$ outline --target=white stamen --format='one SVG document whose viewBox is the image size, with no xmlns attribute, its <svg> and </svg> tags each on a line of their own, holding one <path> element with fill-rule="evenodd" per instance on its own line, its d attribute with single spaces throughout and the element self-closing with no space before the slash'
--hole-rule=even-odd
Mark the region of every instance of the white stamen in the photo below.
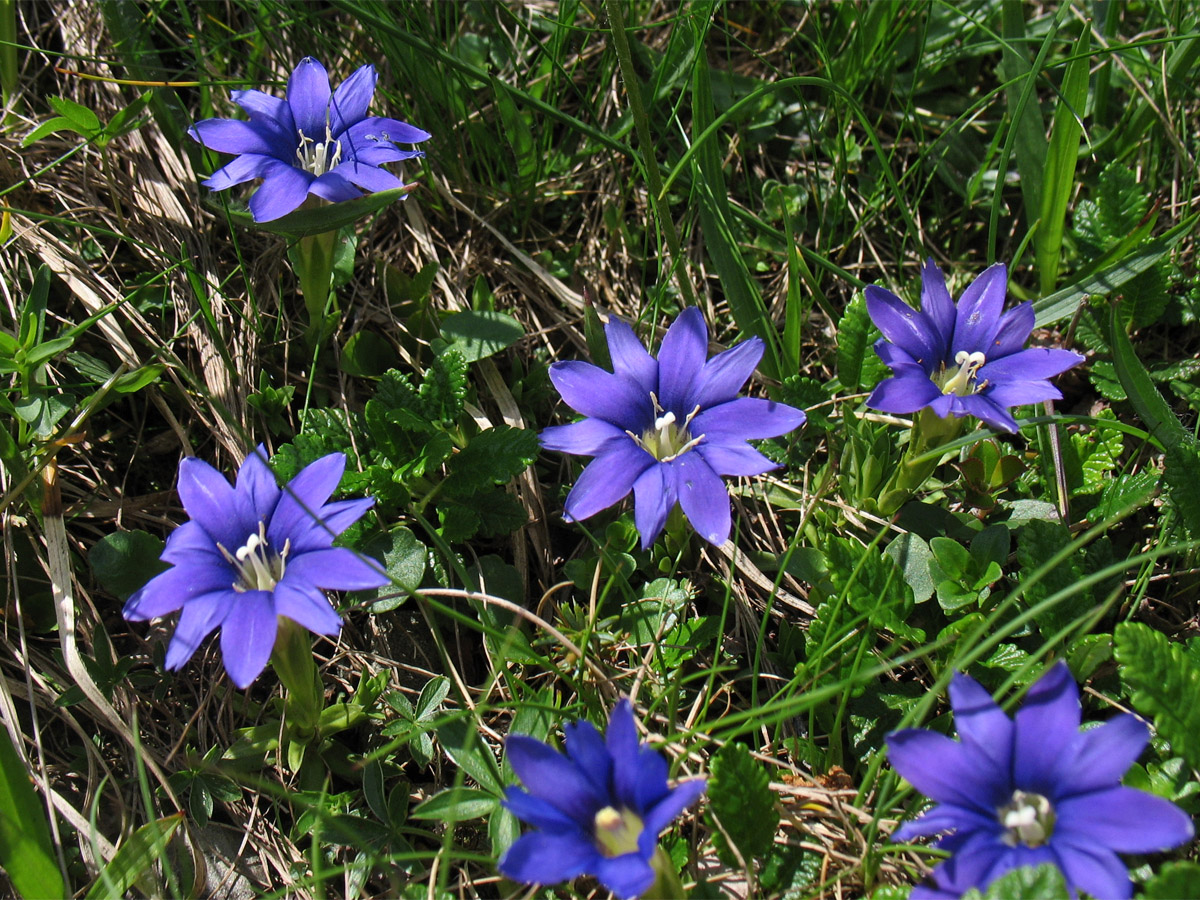
<svg viewBox="0 0 1200 900">
<path fill-rule="evenodd" d="M 341 142 L 333 139 L 329 125 L 326 124 L 324 141 L 318 143 L 298 129 L 299 139 L 299 145 L 297 149 L 297 156 L 300 166 L 314 175 L 320 176 L 337 166 L 340 162 L 342 151 Z"/>
<path fill-rule="evenodd" d="M 282 578 L 286 567 L 286 558 L 290 549 L 290 539 L 286 539 L 282 549 L 278 554 L 273 551 L 266 538 L 266 524 L 260 520 L 258 532 L 249 534 L 244 545 L 231 554 L 220 543 L 216 545 L 226 560 L 232 564 L 238 576 L 232 587 L 237 593 L 252 590 L 272 590 Z"/>
</svg>

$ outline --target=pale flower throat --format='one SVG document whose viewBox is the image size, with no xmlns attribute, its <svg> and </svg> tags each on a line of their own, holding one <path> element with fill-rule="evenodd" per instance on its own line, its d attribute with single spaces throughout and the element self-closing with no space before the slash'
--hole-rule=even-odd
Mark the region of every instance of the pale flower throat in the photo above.
<svg viewBox="0 0 1200 900">
<path fill-rule="evenodd" d="M 258 532 L 249 534 L 245 543 L 232 555 L 221 543 L 216 545 L 224 557 L 236 570 L 239 579 L 231 586 L 238 593 L 255 590 L 271 591 L 283 577 L 286 566 L 286 557 L 290 548 L 290 539 L 286 540 L 281 552 L 274 552 L 266 538 L 266 524 L 260 520 Z"/>
<path fill-rule="evenodd" d="M 1013 794 L 1011 802 L 998 810 L 998 816 L 1005 829 L 1002 839 L 1005 844 L 1011 847 L 1022 845 L 1030 847 L 1039 847 L 1048 841 L 1054 830 L 1055 816 L 1052 805 L 1046 796 L 1035 793 L 1016 790 Z"/>
<path fill-rule="evenodd" d="M 696 446 L 705 436 L 699 435 L 692 439 L 688 428 L 692 420 L 700 411 L 700 405 L 696 406 L 681 424 L 673 412 L 663 410 L 655 393 L 651 391 L 650 395 L 656 416 L 653 425 L 645 430 L 640 437 L 629 431 L 625 431 L 636 443 L 658 460 L 662 462 L 669 462 Z"/>
<path fill-rule="evenodd" d="M 987 381 L 976 386 L 975 378 L 979 370 L 986 362 L 985 354 L 977 351 L 970 353 L 961 349 L 955 356 L 955 367 L 942 370 L 936 378 L 943 394 L 954 394 L 965 396 L 975 393 L 987 386 Z"/>
<path fill-rule="evenodd" d="M 330 128 L 327 122 L 325 130 L 325 141 L 317 142 L 302 131 L 298 129 L 300 142 L 296 154 L 301 168 L 317 176 L 322 175 L 338 165 L 341 159 L 342 149 L 340 141 L 333 139 Z"/>
<path fill-rule="evenodd" d="M 644 829 L 643 821 L 633 812 L 627 809 L 618 810 L 611 806 L 604 806 L 594 815 L 594 833 L 595 839 L 603 855 L 610 858 L 639 851 L 638 840 Z"/>
</svg>

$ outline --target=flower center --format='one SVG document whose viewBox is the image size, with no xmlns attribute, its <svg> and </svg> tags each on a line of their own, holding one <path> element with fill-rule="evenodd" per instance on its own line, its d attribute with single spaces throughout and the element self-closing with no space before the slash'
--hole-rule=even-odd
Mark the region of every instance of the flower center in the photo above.
<svg viewBox="0 0 1200 900">
<path fill-rule="evenodd" d="M 1014 847 L 1021 844 L 1031 847 L 1037 847 L 1045 844 L 1053 833 L 1055 821 L 1055 813 L 1049 799 L 1040 794 L 1016 790 L 1013 794 L 1011 802 L 998 810 L 998 816 L 1005 830 L 1002 840 L 1006 845 Z"/>
<path fill-rule="evenodd" d="M 986 362 L 986 357 L 984 353 L 978 351 L 970 353 L 961 349 L 955 356 L 956 367 L 949 369 L 944 367 L 937 380 L 941 387 L 943 394 L 956 394 L 960 396 L 966 396 L 974 393 L 986 387 L 987 381 L 976 386 L 975 378 L 979 370 Z"/>
<path fill-rule="evenodd" d="M 260 521 L 258 531 L 249 535 L 245 542 L 233 555 L 218 542 L 217 547 L 225 558 L 236 570 L 238 579 L 232 586 L 235 591 L 242 592 L 253 590 L 271 591 L 283 577 L 286 566 L 286 557 L 290 548 L 290 540 L 286 540 L 281 552 L 274 552 L 266 538 L 264 522 Z"/>
<path fill-rule="evenodd" d="M 341 143 L 333 138 L 328 123 L 325 130 L 325 139 L 322 143 L 316 141 L 299 130 L 299 145 L 296 153 L 300 167 L 313 174 L 319 176 L 324 174 L 339 164 L 342 151 Z"/>
<path fill-rule="evenodd" d="M 644 829 L 643 821 L 633 812 L 627 809 L 618 810 L 611 806 L 605 806 L 594 815 L 594 837 L 603 855 L 610 858 L 639 851 L 638 840 Z"/>
<path fill-rule="evenodd" d="M 703 439 L 704 435 L 692 438 L 688 429 L 692 419 L 701 411 L 698 404 L 682 423 L 678 422 L 674 412 L 663 410 L 656 395 L 651 391 L 651 398 L 656 416 L 652 426 L 644 430 L 640 437 L 630 432 L 626 432 L 635 442 L 659 461 L 668 462 L 676 458 L 694 447 Z"/>
</svg>

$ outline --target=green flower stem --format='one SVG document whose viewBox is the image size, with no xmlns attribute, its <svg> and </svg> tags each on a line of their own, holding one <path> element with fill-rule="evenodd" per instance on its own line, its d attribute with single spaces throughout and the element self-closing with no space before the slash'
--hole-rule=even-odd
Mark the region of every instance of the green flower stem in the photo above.
<svg viewBox="0 0 1200 900">
<path fill-rule="evenodd" d="M 19 72 L 17 50 L 17 31 L 16 0 L 0 0 L 0 101 L 5 109 L 8 110 L 10 102 L 17 92 Z M 15 124 L 18 119 L 16 114 L 19 110 L 15 106 L 5 116 L 3 125 Z"/>
<path fill-rule="evenodd" d="M 309 321 L 309 337 L 314 344 L 319 340 L 325 318 L 325 309 L 330 297 L 334 257 L 338 235 L 335 231 L 301 237 L 297 246 L 296 262 L 297 274 Z"/>
<path fill-rule="evenodd" d="M 641 897 L 645 900 L 677 900 L 688 896 L 670 858 L 661 846 L 656 848 L 655 854 L 650 863 L 656 874 L 656 879 L 654 883 Z"/>
<path fill-rule="evenodd" d="M 314 735 L 323 709 L 324 690 L 314 658 L 308 631 L 289 619 L 280 616 L 278 632 L 272 655 L 273 668 L 286 689 L 285 712 L 289 724 L 297 737 L 303 740 Z"/>
<path fill-rule="evenodd" d="M 955 438 L 961 430 L 963 419 L 956 417 L 941 418 L 928 409 L 923 409 L 917 415 L 904 457 L 880 495 L 878 510 L 881 515 L 890 516 L 899 510 L 921 487 L 936 469 L 941 460 L 936 456 L 920 459 L 931 450 Z"/>
</svg>

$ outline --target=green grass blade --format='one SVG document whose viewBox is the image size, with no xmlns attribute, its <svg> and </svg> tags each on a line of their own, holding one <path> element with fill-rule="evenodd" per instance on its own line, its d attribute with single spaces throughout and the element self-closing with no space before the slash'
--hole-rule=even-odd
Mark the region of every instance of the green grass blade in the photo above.
<svg viewBox="0 0 1200 900">
<path fill-rule="evenodd" d="M 1006 42 L 1000 68 L 1001 77 L 1006 81 L 1005 96 L 1013 134 L 1013 147 L 1025 209 L 1027 227 L 1031 226 L 1041 210 L 1042 180 L 1046 155 L 1045 128 L 1041 112 L 1035 100 L 1031 102 L 1032 90 L 1025 90 L 1036 81 L 1036 75 L 1020 43 L 1026 36 L 1024 7 L 1020 0 L 1002 0 L 1002 32 Z"/>
<path fill-rule="evenodd" d="M 1193 215 L 1152 241 L 1141 246 L 1133 253 L 1100 271 L 1054 293 L 1034 301 L 1036 324 L 1040 328 L 1072 317 L 1080 302 L 1090 295 L 1109 295 L 1131 279 L 1155 265 L 1181 240 L 1191 232 L 1200 216 Z"/>
<path fill-rule="evenodd" d="M 1040 226 L 1034 238 L 1042 294 L 1051 292 L 1057 282 L 1067 207 L 1075 185 L 1075 173 L 1082 130 L 1082 117 L 1087 100 L 1089 69 L 1090 28 L 1085 24 L 1074 49 L 1073 57 L 1067 66 L 1054 116 L 1053 130 L 1046 158 L 1042 189 Z"/>
<path fill-rule="evenodd" d="M 17 891 L 25 898 L 67 897 L 62 876 L 56 860 L 45 810 L 31 784 L 28 769 L 12 744 L 7 730 L 0 728 L 0 864 L 7 873 Z"/>
<path fill-rule="evenodd" d="M 150 870 L 158 858 L 158 854 L 182 822 L 184 815 L 180 812 L 147 823 L 135 831 L 120 847 L 104 868 L 85 896 L 85 900 L 106 900 L 106 898 L 123 896 L 134 884 L 141 875 Z"/>
</svg>

